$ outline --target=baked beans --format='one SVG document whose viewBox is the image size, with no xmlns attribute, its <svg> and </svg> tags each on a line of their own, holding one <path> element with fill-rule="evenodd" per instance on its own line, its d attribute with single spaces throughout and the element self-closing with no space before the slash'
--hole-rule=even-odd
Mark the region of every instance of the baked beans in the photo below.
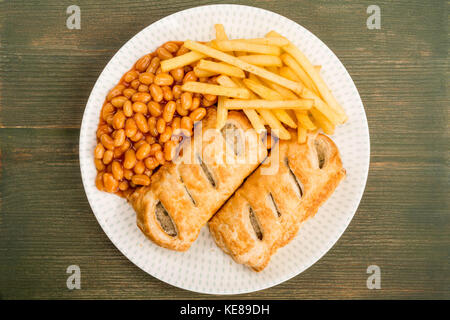
<svg viewBox="0 0 450 320">
<path fill-rule="evenodd" d="M 98 173 L 95 179 L 96 186 L 100 190 L 113 193 L 126 197 L 134 191 L 137 187 L 150 185 L 152 173 L 167 161 L 172 161 L 175 155 L 176 149 L 182 138 L 174 138 L 182 129 L 185 135 L 191 135 L 194 122 L 202 120 L 206 114 L 206 108 L 214 105 L 217 101 L 217 96 L 196 94 L 182 91 L 181 85 L 189 81 L 199 81 L 193 70 L 196 63 L 162 73 L 160 61 L 190 52 L 181 42 L 171 41 L 162 45 L 154 52 L 143 56 L 135 64 L 132 69 L 125 73 L 119 83 L 108 92 L 101 110 L 99 124 L 97 130 L 97 144 L 94 151 L 94 163 Z M 212 83 L 215 79 L 202 77 L 201 81 Z"/>
</svg>

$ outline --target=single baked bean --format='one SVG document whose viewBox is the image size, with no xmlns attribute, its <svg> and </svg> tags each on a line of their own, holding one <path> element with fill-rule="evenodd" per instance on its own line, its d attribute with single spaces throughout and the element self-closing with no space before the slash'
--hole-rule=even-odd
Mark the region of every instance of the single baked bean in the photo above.
<svg viewBox="0 0 450 320">
<path fill-rule="evenodd" d="M 123 106 L 123 111 L 125 116 L 127 117 L 131 117 L 133 115 L 132 102 L 129 100 L 125 102 Z"/>
<path fill-rule="evenodd" d="M 151 146 L 146 142 L 144 142 L 139 148 L 136 153 L 136 157 L 138 160 L 142 160 L 149 156 L 151 148 Z"/>
<path fill-rule="evenodd" d="M 163 45 L 163 46 L 165 49 L 171 53 L 174 53 L 178 51 L 179 49 L 178 45 L 173 42 L 168 42 Z"/>
<path fill-rule="evenodd" d="M 151 176 L 153 172 L 153 171 L 147 168 L 146 168 L 144 172 L 144 176 L 145 175 L 149 177 L 151 177 Z"/>
<path fill-rule="evenodd" d="M 114 145 L 115 147 L 119 147 L 123 145 L 125 143 L 126 137 L 124 128 L 119 130 L 115 131 L 114 140 Z"/>
<path fill-rule="evenodd" d="M 103 163 L 106 165 L 110 164 L 113 159 L 114 155 L 113 151 L 112 150 L 109 150 L 105 151 L 103 158 Z"/>
<path fill-rule="evenodd" d="M 162 148 L 161 144 L 155 143 L 151 145 L 151 148 L 150 155 L 153 156 L 157 153 L 156 152 L 161 150 Z"/>
<path fill-rule="evenodd" d="M 159 118 L 157 119 L 156 128 L 159 134 L 163 133 L 165 131 L 166 123 L 163 118 Z"/>
<path fill-rule="evenodd" d="M 192 105 L 193 100 L 192 98 L 192 94 L 189 92 L 183 92 L 180 97 L 182 108 L 186 110 L 190 109 Z"/>
<path fill-rule="evenodd" d="M 215 102 L 214 101 L 210 101 L 204 98 L 202 100 L 202 106 L 205 107 L 209 107 L 215 104 Z"/>
<path fill-rule="evenodd" d="M 170 126 L 166 126 L 165 131 L 160 135 L 159 139 L 161 143 L 165 143 L 165 142 L 169 141 L 172 135 L 172 128 Z"/>
<path fill-rule="evenodd" d="M 159 47 L 156 51 L 156 53 L 161 60 L 164 60 L 169 59 L 173 57 L 172 53 L 168 51 L 168 50 L 163 47 Z"/>
<path fill-rule="evenodd" d="M 94 159 L 94 161 L 97 171 L 103 171 L 105 170 L 105 166 L 102 161 L 101 159 Z"/>
<path fill-rule="evenodd" d="M 149 91 L 149 87 L 146 85 L 143 84 L 139 85 L 139 86 L 137 90 L 139 92 L 147 92 Z"/>
<path fill-rule="evenodd" d="M 163 118 L 165 122 L 171 122 L 173 118 L 174 114 L 176 110 L 176 102 L 172 101 L 169 101 L 165 106 L 163 112 Z"/>
<path fill-rule="evenodd" d="M 181 118 L 179 117 L 175 117 L 172 122 L 172 125 L 171 126 L 174 134 L 177 134 L 177 130 L 179 130 L 181 126 Z"/>
<path fill-rule="evenodd" d="M 190 110 L 191 111 L 195 110 L 196 109 L 200 106 L 201 101 L 199 97 L 194 97 L 193 100 Z"/>
<path fill-rule="evenodd" d="M 129 186 L 128 182 L 127 181 L 123 181 L 119 183 L 119 190 L 124 191 L 128 190 Z"/>
<path fill-rule="evenodd" d="M 134 173 L 132 170 L 128 169 L 124 169 L 124 178 L 128 180 L 132 180 L 131 179 Z"/>
<path fill-rule="evenodd" d="M 190 117 L 186 116 L 183 116 L 180 123 L 180 127 L 185 131 L 185 133 L 190 135 L 192 131 L 193 127 L 193 121 Z"/>
<path fill-rule="evenodd" d="M 104 154 L 105 150 L 104 146 L 100 143 L 98 143 L 94 151 L 94 157 L 97 159 L 102 159 L 102 158 Z"/>
<path fill-rule="evenodd" d="M 189 116 L 194 122 L 202 120 L 205 117 L 206 113 L 206 109 L 204 108 L 197 108 L 197 109 L 191 112 Z"/>
<path fill-rule="evenodd" d="M 131 146 L 131 142 L 130 141 L 126 139 L 124 143 L 120 146 L 120 150 L 123 152 L 127 151 Z"/>
<path fill-rule="evenodd" d="M 111 101 L 111 99 L 115 97 L 120 96 L 125 88 L 125 86 L 121 84 L 118 84 L 109 92 L 106 98 L 107 101 Z"/>
<path fill-rule="evenodd" d="M 170 140 L 166 142 L 164 146 L 164 154 L 165 160 L 170 161 L 174 158 L 177 146 L 177 142 L 172 140 Z"/>
<path fill-rule="evenodd" d="M 185 54 L 191 51 L 187 48 L 183 46 L 181 46 L 179 50 L 178 50 L 176 54 L 177 56 Z"/>
<path fill-rule="evenodd" d="M 122 108 L 123 104 L 128 100 L 128 98 L 124 96 L 119 96 L 112 98 L 111 103 L 114 107 L 118 108 Z"/>
<path fill-rule="evenodd" d="M 132 88 L 137 90 L 140 84 L 140 81 L 137 79 L 136 79 L 132 81 L 130 85 L 131 85 Z"/>
<path fill-rule="evenodd" d="M 136 93 L 136 90 L 132 88 L 127 88 L 123 90 L 123 95 L 129 99 L 131 98 L 134 93 Z"/>
<path fill-rule="evenodd" d="M 180 82 L 183 80 L 184 74 L 184 69 L 183 67 L 179 67 L 179 68 L 174 69 L 170 71 L 171 76 L 172 76 L 175 81 Z"/>
<path fill-rule="evenodd" d="M 135 67 L 138 71 L 143 72 L 145 71 L 150 64 L 151 60 L 151 56 L 149 55 L 145 55 L 137 61 Z"/>
<path fill-rule="evenodd" d="M 137 131 L 135 135 L 132 137 L 130 137 L 130 139 L 132 142 L 136 142 L 140 140 L 144 137 L 143 133 L 141 131 Z"/>
<path fill-rule="evenodd" d="M 151 156 L 144 160 L 144 163 L 147 168 L 151 170 L 155 169 L 159 164 L 155 157 Z"/>
<path fill-rule="evenodd" d="M 153 117 L 158 117 L 161 115 L 162 111 L 161 105 L 157 102 L 155 101 L 151 101 L 147 104 L 148 110 Z"/>
<path fill-rule="evenodd" d="M 155 76 L 154 80 L 154 84 L 158 85 L 159 86 L 168 86 L 172 85 L 174 81 L 173 77 L 170 74 L 163 72 Z"/>
<path fill-rule="evenodd" d="M 125 126 L 125 130 L 126 136 L 130 138 L 136 135 L 138 129 L 135 120 L 132 118 L 128 118 L 126 121 Z"/>
<path fill-rule="evenodd" d="M 148 68 L 147 68 L 146 72 L 154 74 L 159 67 L 160 65 L 160 58 L 158 57 L 153 57 Z"/>
<path fill-rule="evenodd" d="M 134 143 L 133 146 L 135 150 L 138 150 L 145 142 L 146 144 L 146 140 L 144 139 L 142 140 L 140 140 Z"/>
<path fill-rule="evenodd" d="M 163 92 L 163 98 L 166 102 L 167 101 L 173 100 L 173 96 L 172 89 L 168 86 L 165 86 L 161 87 L 161 88 Z"/>
<path fill-rule="evenodd" d="M 135 151 L 132 149 L 126 150 L 123 162 L 123 167 L 126 169 L 132 169 L 135 165 L 137 160 L 136 159 Z"/>
<path fill-rule="evenodd" d="M 138 72 L 134 70 L 127 72 L 124 77 L 124 81 L 130 83 L 134 80 L 138 78 Z"/>
<path fill-rule="evenodd" d="M 118 182 L 111 173 L 104 173 L 103 176 L 103 181 L 104 187 L 107 192 L 114 192 L 118 191 L 119 182 L 118 184 Z"/>
<path fill-rule="evenodd" d="M 203 96 L 206 100 L 215 102 L 217 100 L 217 96 L 215 95 L 207 94 L 203 94 Z"/>
<path fill-rule="evenodd" d="M 145 138 L 145 140 L 148 144 L 153 145 L 151 144 L 155 143 L 156 140 L 155 137 L 151 136 L 152 135 L 147 135 Z"/>
<path fill-rule="evenodd" d="M 106 149 L 110 150 L 114 149 L 114 140 L 107 134 L 103 134 L 100 138 L 100 140 L 103 145 Z"/>
<path fill-rule="evenodd" d="M 142 174 L 145 170 L 146 168 L 144 162 L 141 160 L 137 162 L 136 163 L 133 169 L 133 170 L 135 174 Z"/>
<path fill-rule="evenodd" d="M 149 131 L 150 135 L 154 137 L 156 137 L 158 134 L 158 130 L 157 132 L 156 125 L 157 121 L 156 117 L 152 116 L 153 117 L 149 117 L 147 123 L 148 121 Z"/>
<path fill-rule="evenodd" d="M 104 173 L 103 172 L 99 172 L 96 177 L 95 182 L 96 186 L 98 189 L 98 190 L 102 191 L 104 190 L 103 177 Z"/>
<path fill-rule="evenodd" d="M 106 103 L 102 108 L 101 115 L 102 113 L 102 119 L 106 121 L 107 117 L 115 111 L 115 110 L 114 106 L 110 103 Z"/>
<path fill-rule="evenodd" d="M 149 90 L 150 94 L 154 101 L 158 102 L 162 101 L 164 97 L 163 92 L 160 86 L 159 86 L 154 83 L 150 85 Z"/>
<path fill-rule="evenodd" d="M 197 76 L 195 75 L 194 71 L 190 71 L 186 73 L 183 79 L 183 84 L 190 81 L 194 81 L 194 82 L 198 80 Z"/>
<path fill-rule="evenodd" d="M 158 150 L 157 152 L 156 150 L 155 157 L 156 159 L 161 165 L 165 163 L 165 161 L 164 152 L 160 150 Z"/>
<path fill-rule="evenodd" d="M 121 129 L 124 127 L 126 119 L 126 117 L 122 110 L 119 110 L 119 111 L 115 113 L 114 118 L 113 116 L 112 124 L 115 129 Z"/>
<path fill-rule="evenodd" d="M 148 72 L 144 72 L 139 75 L 139 80 L 142 84 L 149 85 L 152 83 L 153 83 L 155 77 L 153 73 Z"/>
<path fill-rule="evenodd" d="M 136 185 L 148 186 L 150 183 L 150 179 L 147 175 L 141 174 L 137 174 L 132 177 L 132 182 Z"/>
<path fill-rule="evenodd" d="M 112 121 L 113 121 L 114 114 L 110 113 L 112 114 L 108 114 L 106 117 L 106 122 L 108 125 L 112 125 Z"/>
<path fill-rule="evenodd" d="M 113 161 L 112 164 L 112 173 L 115 179 L 119 181 L 123 179 L 123 169 L 121 164 L 117 161 Z"/>
<path fill-rule="evenodd" d="M 177 99 L 176 102 L 176 109 L 177 113 L 181 116 L 185 116 L 188 115 L 189 111 L 183 108 L 181 104 L 181 99 Z"/>
<path fill-rule="evenodd" d="M 134 94 L 133 93 L 132 100 L 134 102 L 141 102 L 146 103 L 150 101 L 151 97 L 151 95 L 147 92 L 138 92 Z"/>
<path fill-rule="evenodd" d="M 157 75 L 161 73 L 162 71 L 161 66 L 159 67 L 158 68 L 155 73 L 155 75 Z"/>
<path fill-rule="evenodd" d="M 134 112 L 138 113 L 147 114 L 147 105 L 145 103 L 141 102 L 134 102 L 132 106 Z"/>
<path fill-rule="evenodd" d="M 102 137 L 100 136 L 106 133 L 107 134 L 112 133 L 113 131 L 112 127 L 108 126 L 107 124 L 103 124 L 98 127 L 97 134 L 97 138 L 98 138 Z"/>
<path fill-rule="evenodd" d="M 180 85 L 174 85 L 172 89 L 173 96 L 175 99 L 179 99 L 180 98 L 183 91 L 182 90 Z"/>
</svg>

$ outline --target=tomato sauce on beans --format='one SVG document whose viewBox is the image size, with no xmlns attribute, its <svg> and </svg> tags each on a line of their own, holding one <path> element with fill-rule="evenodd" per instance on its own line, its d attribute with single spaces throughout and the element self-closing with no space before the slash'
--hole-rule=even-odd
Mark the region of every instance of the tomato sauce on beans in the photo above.
<svg viewBox="0 0 450 320">
<path fill-rule="evenodd" d="M 99 124 L 97 130 L 97 145 L 94 151 L 94 160 L 97 171 L 95 182 L 99 190 L 116 194 L 127 198 L 137 187 L 150 185 L 152 174 L 164 163 L 172 161 L 177 147 L 182 140 L 181 129 L 186 136 L 192 135 L 193 123 L 202 120 L 206 113 L 206 108 L 215 105 L 217 96 L 193 94 L 181 91 L 181 84 L 190 81 L 200 81 L 192 70 L 196 62 L 191 65 L 161 73 L 160 62 L 189 52 L 180 41 L 171 41 L 165 43 L 152 53 L 147 54 L 137 60 L 132 69 L 125 73 L 119 82 L 107 95 L 101 110 Z"/>
</svg>

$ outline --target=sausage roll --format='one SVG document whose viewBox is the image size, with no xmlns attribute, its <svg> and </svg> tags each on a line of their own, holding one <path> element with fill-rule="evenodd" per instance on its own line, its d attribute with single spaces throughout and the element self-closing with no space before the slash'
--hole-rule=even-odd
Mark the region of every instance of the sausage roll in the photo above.
<svg viewBox="0 0 450 320">
<path fill-rule="evenodd" d="M 179 251 L 186 251 L 199 235 L 200 230 L 223 204 L 242 183 L 245 178 L 250 175 L 267 156 L 267 150 L 246 118 L 241 112 L 229 112 L 227 122 L 221 130 L 216 130 L 216 112 L 212 107 L 200 126 L 195 126 L 193 139 L 185 139 L 181 146 L 180 156 L 171 163 L 164 164 L 152 177 L 151 184 L 147 187 L 143 187 L 134 192 L 129 199 L 137 214 L 137 224 L 144 234 L 155 243 L 166 248 Z"/>
<path fill-rule="evenodd" d="M 217 245 L 233 258 L 238 263 L 244 264 L 258 271 L 263 270 L 276 250 L 290 242 L 297 233 L 302 222 L 315 214 L 319 208 L 331 195 L 345 174 L 337 148 L 330 138 L 322 134 L 309 134 L 305 144 L 298 144 L 296 136 L 292 131 L 293 139 L 286 141 L 281 140 L 271 152 L 271 156 L 254 172 L 209 222 L 209 228 Z M 269 159 L 272 165 L 278 164 L 278 171 L 274 174 L 269 169 Z"/>
</svg>

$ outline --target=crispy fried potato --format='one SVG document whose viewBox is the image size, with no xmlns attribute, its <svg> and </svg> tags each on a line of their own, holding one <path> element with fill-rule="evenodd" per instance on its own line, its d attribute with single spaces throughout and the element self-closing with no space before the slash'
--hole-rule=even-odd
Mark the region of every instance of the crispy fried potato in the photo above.
<svg viewBox="0 0 450 320">
<path fill-rule="evenodd" d="M 310 131 L 317 129 L 317 128 L 308 115 L 307 112 L 301 111 L 296 111 L 295 114 L 300 126 L 300 125 Z"/>
<path fill-rule="evenodd" d="M 313 108 L 311 110 L 312 117 L 313 115 L 314 122 L 317 127 L 322 129 L 324 133 L 331 135 L 334 133 L 334 129 L 335 129 L 334 125 L 320 112 L 317 109 Z"/>
<path fill-rule="evenodd" d="M 287 66 L 294 72 L 303 83 L 306 87 L 315 93 L 318 94 L 317 88 L 313 82 L 303 69 L 292 56 L 286 53 L 284 53 L 281 57 L 281 59 L 284 63 Z"/>
<path fill-rule="evenodd" d="M 219 74 L 223 74 L 228 75 L 233 77 L 244 78 L 245 74 L 243 70 L 237 67 L 229 65 L 225 63 L 220 63 L 201 59 L 203 60 L 200 60 L 197 66 L 200 69 L 212 72 Z"/>
<path fill-rule="evenodd" d="M 233 97 L 243 99 L 247 99 L 251 96 L 248 90 L 244 88 L 231 88 L 207 83 L 195 82 L 190 81 L 183 84 L 181 89 L 184 91 L 206 94 L 221 96 Z"/>
<path fill-rule="evenodd" d="M 216 40 L 220 41 L 224 40 L 228 40 L 228 38 L 225 31 L 224 26 L 221 24 L 215 24 L 214 26 L 216 33 Z"/>
<path fill-rule="evenodd" d="M 307 110 L 311 109 L 313 104 L 313 100 L 309 99 L 285 100 L 280 100 L 272 101 L 260 99 L 245 100 L 239 99 L 226 99 L 224 104 L 227 109 L 286 109 Z"/>
<path fill-rule="evenodd" d="M 259 114 L 260 114 L 271 129 L 271 134 L 275 134 L 278 138 L 283 140 L 287 140 L 291 139 L 291 135 L 290 134 L 283 126 L 278 119 L 274 116 L 270 110 L 260 109 L 258 109 Z"/>
<path fill-rule="evenodd" d="M 287 45 L 290 43 L 289 42 L 286 38 L 278 37 L 264 37 L 266 38 L 262 38 L 242 39 L 238 39 L 236 40 L 252 43 L 265 45 L 282 46 Z"/>
<path fill-rule="evenodd" d="M 216 44 L 220 50 L 225 51 L 240 51 L 256 53 L 272 55 L 276 55 L 277 56 L 281 54 L 280 48 L 276 46 L 268 45 L 253 43 L 248 42 L 239 40 L 224 40 L 222 41 L 216 41 Z"/>
<path fill-rule="evenodd" d="M 254 65 L 261 66 L 274 66 L 278 67 L 282 66 L 282 62 L 280 58 L 278 56 L 268 55 L 244 55 L 242 56 L 238 56 L 241 60 L 245 61 Z"/>
<path fill-rule="evenodd" d="M 195 74 L 198 78 L 209 77 L 216 75 L 217 75 L 220 73 L 208 71 L 200 69 L 196 66 L 195 68 L 194 66 L 194 72 Z"/>
<path fill-rule="evenodd" d="M 174 69 L 188 65 L 196 61 L 206 57 L 207 56 L 203 54 L 198 52 L 192 51 L 185 54 L 169 59 L 161 61 L 161 69 L 163 72 L 167 72 Z"/>
</svg>

